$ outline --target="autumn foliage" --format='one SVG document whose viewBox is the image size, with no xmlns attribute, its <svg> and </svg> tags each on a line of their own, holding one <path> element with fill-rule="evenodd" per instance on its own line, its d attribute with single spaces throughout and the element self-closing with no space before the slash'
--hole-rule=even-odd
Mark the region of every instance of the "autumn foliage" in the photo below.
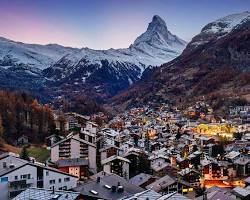
<svg viewBox="0 0 250 200">
<path fill-rule="evenodd" d="M 0 89 L 0 130 L 1 136 L 6 142 L 12 143 L 19 137 L 23 135 L 28 136 L 29 140 L 35 142 L 43 142 L 44 138 L 53 132 L 54 128 L 55 128 L 54 123 L 52 112 L 48 105 L 39 104 L 37 100 L 35 100 L 26 94 L 21 92 L 17 92 L 1 91 Z"/>
</svg>

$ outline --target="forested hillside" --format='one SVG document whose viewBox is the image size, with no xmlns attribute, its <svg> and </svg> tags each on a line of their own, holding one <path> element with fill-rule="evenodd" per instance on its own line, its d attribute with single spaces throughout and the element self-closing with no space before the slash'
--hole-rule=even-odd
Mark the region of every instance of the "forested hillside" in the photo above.
<svg viewBox="0 0 250 200">
<path fill-rule="evenodd" d="M 34 99 L 28 95 L 22 92 L 12 92 L 0 90 L 0 128 L 1 140 L 4 139 L 7 143 L 12 143 L 19 137 L 23 135 L 28 136 L 31 141 L 36 142 L 40 142 L 53 131 L 55 127 L 54 124 L 53 115 L 51 110 L 48 105 L 43 105 L 39 104 L 37 100 Z"/>
</svg>

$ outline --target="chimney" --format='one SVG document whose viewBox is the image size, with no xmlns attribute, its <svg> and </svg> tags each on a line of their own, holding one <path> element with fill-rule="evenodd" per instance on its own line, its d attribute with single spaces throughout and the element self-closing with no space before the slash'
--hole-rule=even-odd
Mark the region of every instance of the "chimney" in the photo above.
<svg viewBox="0 0 250 200">
<path fill-rule="evenodd" d="M 113 191 L 111 192 L 116 192 L 116 186 L 112 186 L 111 190 Z"/>
<path fill-rule="evenodd" d="M 3 162 L 3 168 L 6 168 L 7 167 L 7 163 L 5 162 Z"/>
<path fill-rule="evenodd" d="M 118 181 L 119 186 L 118 184 L 117 188 L 117 192 L 123 192 L 124 191 L 124 187 L 121 185 L 120 184 Z"/>
</svg>

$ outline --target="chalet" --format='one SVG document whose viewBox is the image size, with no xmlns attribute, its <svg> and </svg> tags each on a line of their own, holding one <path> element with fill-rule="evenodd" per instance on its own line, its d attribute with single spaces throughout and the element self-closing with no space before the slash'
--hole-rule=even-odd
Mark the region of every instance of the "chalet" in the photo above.
<svg viewBox="0 0 250 200">
<path fill-rule="evenodd" d="M 181 180 L 178 180 L 175 178 L 167 175 L 159 179 L 147 186 L 146 185 L 146 189 L 151 189 L 159 193 L 165 194 L 174 193 L 172 192 L 177 192 L 185 194 L 189 193 L 193 193 L 194 190 L 192 185 L 186 182 Z"/>
<path fill-rule="evenodd" d="M 171 174 L 175 175 L 177 172 L 178 168 L 174 166 L 169 163 L 157 163 L 153 165 L 151 165 L 151 166 L 153 173 L 154 176 L 162 177 L 166 175 L 167 174 Z"/>
<path fill-rule="evenodd" d="M 189 183 L 194 187 L 198 188 L 200 185 L 200 178 L 201 174 L 197 171 L 189 168 L 185 168 L 187 169 L 184 169 L 179 172 L 178 173 L 179 177 L 181 177 L 181 179 Z"/>
<path fill-rule="evenodd" d="M 111 145 L 109 146 L 107 146 L 99 150 L 100 154 L 101 153 L 100 157 L 101 155 L 101 160 L 103 160 L 112 156 L 117 155 L 118 155 L 118 147 Z"/>
<path fill-rule="evenodd" d="M 250 171 L 250 157 L 247 156 L 243 156 L 239 158 L 234 161 L 234 163 L 236 166 L 237 176 L 245 176 L 249 175 Z"/>
<path fill-rule="evenodd" d="M 129 178 L 129 167 L 130 161 L 128 159 L 118 156 L 115 155 L 101 161 L 101 163 L 103 167 L 103 171 L 109 173 L 113 173 L 125 178 L 126 179 L 128 180 Z"/>
</svg>

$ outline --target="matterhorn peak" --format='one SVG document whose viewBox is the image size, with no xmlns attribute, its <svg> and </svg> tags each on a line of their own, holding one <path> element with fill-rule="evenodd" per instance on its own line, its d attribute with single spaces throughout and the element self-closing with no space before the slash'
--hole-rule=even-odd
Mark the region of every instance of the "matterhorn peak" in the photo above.
<svg viewBox="0 0 250 200">
<path fill-rule="evenodd" d="M 149 23 L 149 25 L 147 29 L 149 31 L 157 31 L 155 32 L 162 31 L 167 31 L 167 28 L 166 23 L 162 18 L 157 15 L 154 15 L 152 19 L 151 23 Z"/>
<path fill-rule="evenodd" d="M 146 31 L 146 32 L 141 35 L 135 40 L 134 44 L 129 47 L 144 48 L 146 44 L 147 45 L 154 46 L 158 46 L 158 48 L 162 48 L 168 50 L 177 47 L 180 53 L 184 48 L 186 44 L 187 43 L 174 35 L 168 30 L 166 23 L 162 18 L 157 15 L 154 15 L 151 22 L 150 22 Z"/>
</svg>

